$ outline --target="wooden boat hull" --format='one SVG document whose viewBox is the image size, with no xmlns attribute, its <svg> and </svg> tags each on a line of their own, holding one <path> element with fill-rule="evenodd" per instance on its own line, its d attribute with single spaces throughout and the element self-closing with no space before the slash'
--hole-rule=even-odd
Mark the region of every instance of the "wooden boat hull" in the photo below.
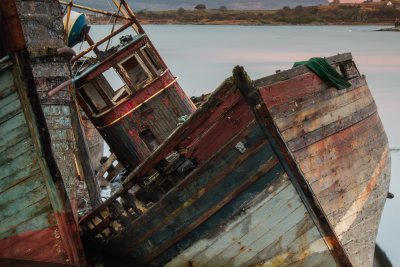
<svg viewBox="0 0 400 267">
<path fill-rule="evenodd" d="M 352 87 L 342 90 L 326 86 L 320 79 L 311 73 L 307 72 L 282 83 L 271 85 L 274 78 L 262 79 L 256 82 L 262 96 L 271 112 L 276 124 L 313 193 L 320 204 L 340 241 L 343 245 L 354 266 L 372 266 L 376 237 L 381 216 L 388 191 L 390 175 L 390 156 L 387 138 L 374 101 L 364 77 L 360 77 L 355 66 L 348 62 L 346 71 L 353 76 Z M 307 91 L 293 96 L 288 92 L 289 88 L 308 88 Z"/>
<path fill-rule="evenodd" d="M 0 62 L 0 163 L 1 167 L 0 178 L 0 266 L 21 266 L 30 264 L 74 266 L 85 264 L 82 245 L 80 241 L 77 223 L 74 218 L 60 172 L 53 157 L 50 140 L 50 136 L 37 92 L 16 6 L 15 1 L 0 1 L 1 32 L 5 34 L 0 43 L 0 51 L 3 56 Z"/>
<path fill-rule="evenodd" d="M 130 262 L 154 265 L 185 266 L 244 266 L 249 265 L 272 266 L 371 266 L 376 232 L 388 189 L 390 164 L 386 137 L 364 78 L 360 76 L 349 53 L 328 59 L 351 81 L 351 88 L 340 90 L 329 86 L 313 73 L 303 66 L 252 82 L 239 78 L 226 80 L 197 112 L 168 138 L 166 142 L 129 176 L 121 190 L 80 222 L 86 241 L 92 248 L 103 249 L 105 254 Z M 152 192 L 152 184 L 161 184 L 164 178 L 177 183 L 148 209 L 138 210 L 127 204 L 132 199 L 140 200 L 140 195 L 130 189 L 137 182 Z M 185 174 L 182 165 L 166 175 L 159 163 L 173 150 L 194 166 Z M 142 181 L 144 176 L 154 176 L 153 169 L 158 169 L 159 177 Z"/>
</svg>

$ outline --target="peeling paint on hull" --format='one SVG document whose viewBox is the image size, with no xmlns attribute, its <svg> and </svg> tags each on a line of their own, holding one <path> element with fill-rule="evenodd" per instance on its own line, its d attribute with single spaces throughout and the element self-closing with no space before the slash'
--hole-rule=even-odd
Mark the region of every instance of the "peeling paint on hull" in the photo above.
<svg viewBox="0 0 400 267">
<path fill-rule="evenodd" d="M 226 80 L 191 117 L 188 122 L 179 127 L 149 158 L 129 175 L 122 189 L 80 222 L 87 244 L 125 262 L 155 265 L 186 266 L 370 266 L 376 234 L 388 187 L 390 163 L 386 137 L 364 77 L 360 76 L 349 53 L 329 58 L 331 63 L 345 75 L 352 85 L 349 89 L 339 90 L 329 86 L 304 66 L 254 81 L 256 91 L 247 93 L 238 89 L 231 79 Z M 116 213 L 115 208 L 135 183 L 154 172 L 157 164 L 172 151 L 176 151 L 186 159 L 195 163 L 194 169 L 187 175 L 171 174 L 168 179 L 176 182 L 175 186 L 141 214 L 125 208 Z M 242 86 L 252 87 L 251 83 Z"/>
<path fill-rule="evenodd" d="M 0 60 L 0 160 L 1 164 L 0 181 L 0 266 L 22 266 L 19 261 L 44 264 L 81 266 L 85 264 L 82 245 L 79 236 L 78 228 L 73 216 L 71 208 L 61 176 L 53 156 L 50 140 L 50 136 L 38 96 L 24 40 L 16 6 L 14 1 L 1 1 L 0 6 L 1 18 L 8 22 L 0 27 L 4 35 L 0 43 L 7 55 Z M 14 27 L 7 27 L 9 23 L 13 23 Z"/>
</svg>

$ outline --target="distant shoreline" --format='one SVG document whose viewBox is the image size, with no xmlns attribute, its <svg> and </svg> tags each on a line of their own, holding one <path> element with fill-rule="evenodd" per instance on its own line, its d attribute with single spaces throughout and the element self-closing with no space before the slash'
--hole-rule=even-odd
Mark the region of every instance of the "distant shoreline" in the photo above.
<svg viewBox="0 0 400 267">
<path fill-rule="evenodd" d="M 290 25 L 369 25 L 390 26 L 395 24 L 396 19 L 400 18 L 400 8 L 388 8 L 381 5 L 328 5 L 324 6 L 304 7 L 300 6 L 293 8 L 288 7 L 278 10 L 231 10 L 221 9 L 187 10 L 183 9 L 164 11 L 138 11 L 136 15 L 141 24 L 166 25 L 244 25 L 248 26 L 269 25 L 285 26 Z M 89 24 L 113 24 L 114 20 L 104 16 L 100 16 L 88 15 Z M 123 23 L 120 19 L 118 22 Z"/>
</svg>

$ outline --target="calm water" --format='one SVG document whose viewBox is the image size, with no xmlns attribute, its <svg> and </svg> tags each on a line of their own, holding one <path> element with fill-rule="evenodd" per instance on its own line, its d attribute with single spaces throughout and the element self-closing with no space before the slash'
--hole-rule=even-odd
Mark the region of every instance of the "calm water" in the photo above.
<svg viewBox="0 0 400 267">
<path fill-rule="evenodd" d="M 315 56 L 323 57 L 345 52 L 352 52 L 361 73 L 366 75 L 371 90 L 376 101 L 392 148 L 400 148 L 400 125 L 398 117 L 400 113 L 400 92 L 399 88 L 400 70 L 400 33 L 390 32 L 373 32 L 380 27 L 368 26 L 205 26 L 149 25 L 144 28 L 175 75 L 180 77 L 180 83 L 189 95 L 198 95 L 212 91 L 227 77 L 231 75 L 231 71 L 235 65 L 243 65 L 253 79 L 272 74 L 279 69 L 283 70 L 291 67 L 295 61 L 305 60 Z M 400 266 L 400 255 L 397 244 L 400 239 L 399 221 L 400 191 L 400 152 L 392 152 L 392 178 L 390 191 L 396 195 L 395 199 L 387 201 L 379 231 L 378 242 L 388 254 L 395 266 Z M 94 26 L 91 33 L 95 39 L 102 32 L 109 31 L 110 27 L 106 26 Z"/>
</svg>

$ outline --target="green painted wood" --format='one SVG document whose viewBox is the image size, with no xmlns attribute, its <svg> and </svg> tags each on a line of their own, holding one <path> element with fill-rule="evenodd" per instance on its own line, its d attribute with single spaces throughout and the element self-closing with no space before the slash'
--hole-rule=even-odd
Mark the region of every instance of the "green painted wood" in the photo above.
<svg viewBox="0 0 400 267">
<path fill-rule="evenodd" d="M 7 176 L 0 180 L 0 192 L 3 192 L 7 190 L 11 187 L 16 185 L 27 179 L 31 178 L 32 176 L 36 176 L 40 174 L 41 171 L 39 166 L 36 164 L 32 164 L 27 166 L 23 169 L 16 173 L 12 176 Z"/>
<path fill-rule="evenodd" d="M 1 221 L 24 210 L 26 208 L 32 205 L 32 203 L 36 203 L 40 200 L 48 197 L 46 190 L 46 186 L 42 181 L 42 183 L 37 180 L 38 176 L 34 176 L 9 189 L 5 192 L 0 194 L 0 210 L 2 211 L 0 215 L 0 221 Z M 22 199 L 21 196 L 25 196 Z"/>
<path fill-rule="evenodd" d="M 27 167 L 25 166 L 29 166 L 32 161 L 37 161 L 37 159 L 30 157 L 32 156 L 32 152 L 31 151 L 27 151 L 14 160 L 12 163 L 8 164 L 2 166 L 2 170 L 0 174 L 0 179 L 2 179 L 5 177 L 16 175 L 14 174 Z"/>
<path fill-rule="evenodd" d="M 6 121 L 17 115 L 18 113 L 22 112 L 21 107 L 21 105 L 17 94 L 11 94 L 8 96 L 0 100 L 0 124 L 1 124 Z"/>
<path fill-rule="evenodd" d="M 1 98 L 6 97 L 14 92 L 15 92 L 14 80 L 13 79 L 12 73 L 9 68 L 8 69 L 2 70 L 0 72 L 0 85 L 1 83 L 0 90 L 0 96 Z"/>
<path fill-rule="evenodd" d="M 41 230 L 51 225 L 49 221 L 49 211 L 51 211 L 51 204 L 48 198 L 44 198 L 36 203 L 33 203 L 18 213 L 1 221 L 0 228 L 0 238 L 4 238 L 18 234 L 24 232 L 20 229 L 25 229 L 30 231 Z M 41 217 L 38 215 L 42 215 Z"/>
<path fill-rule="evenodd" d="M 3 166 L 7 164 L 11 164 L 14 160 L 21 156 L 24 156 L 24 154 L 29 153 L 34 153 L 34 147 L 32 143 L 31 143 L 29 139 L 25 139 L 20 142 L 5 150 L 0 155 L 0 166 Z"/>
</svg>

